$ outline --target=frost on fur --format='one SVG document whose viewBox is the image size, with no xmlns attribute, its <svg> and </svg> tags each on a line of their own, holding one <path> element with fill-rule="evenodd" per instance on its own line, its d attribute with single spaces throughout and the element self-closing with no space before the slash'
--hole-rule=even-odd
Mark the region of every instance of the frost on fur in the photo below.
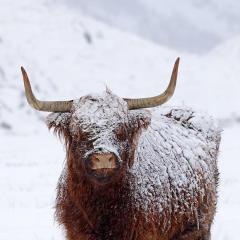
<svg viewBox="0 0 240 240">
<path fill-rule="evenodd" d="M 157 111 L 141 110 L 129 110 L 125 101 L 108 91 L 102 95 L 89 95 L 74 101 L 73 107 L 70 113 L 51 113 L 47 120 L 48 126 L 53 128 L 66 139 L 67 163 L 59 182 L 56 210 L 56 215 L 59 222 L 65 226 L 68 239 L 72 240 L 81 239 L 182 239 L 209 239 L 211 226 L 215 212 L 218 179 L 217 158 L 220 139 L 220 130 L 215 124 L 213 120 L 205 114 L 199 114 L 190 109 L 161 107 Z M 91 179 L 85 170 L 86 158 L 93 153 L 102 154 L 111 153 L 119 159 L 120 171 L 107 184 L 100 185 Z"/>
</svg>

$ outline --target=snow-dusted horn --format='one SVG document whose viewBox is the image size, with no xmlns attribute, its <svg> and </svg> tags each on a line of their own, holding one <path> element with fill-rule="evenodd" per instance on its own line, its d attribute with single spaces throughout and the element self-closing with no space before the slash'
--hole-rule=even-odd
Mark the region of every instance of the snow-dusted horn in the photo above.
<svg viewBox="0 0 240 240">
<path fill-rule="evenodd" d="M 124 98 L 125 102 L 126 100 L 128 105 L 129 110 L 134 109 L 146 108 L 155 107 L 161 105 L 169 100 L 172 96 L 174 92 L 176 85 L 178 70 L 178 69 L 180 58 L 177 58 L 175 62 L 171 77 L 170 82 L 166 90 L 161 94 L 157 96 L 153 97 L 146 98 L 132 99 Z"/>
<path fill-rule="evenodd" d="M 68 101 L 40 101 L 37 99 L 35 97 L 32 91 L 29 79 L 27 74 L 24 68 L 22 66 L 21 68 L 23 78 L 25 90 L 25 94 L 28 102 L 31 106 L 37 110 L 41 111 L 54 112 L 70 112 L 70 111 L 72 107 L 72 100 Z"/>
</svg>

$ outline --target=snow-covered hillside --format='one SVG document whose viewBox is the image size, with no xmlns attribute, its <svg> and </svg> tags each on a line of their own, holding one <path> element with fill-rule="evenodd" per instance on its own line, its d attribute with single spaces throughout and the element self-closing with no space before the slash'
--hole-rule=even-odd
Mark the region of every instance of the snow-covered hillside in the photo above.
<svg viewBox="0 0 240 240">
<path fill-rule="evenodd" d="M 60 0 L 64 3 L 71 7 L 117 27 L 135 33 L 152 40 L 162 45 L 189 52 L 201 53 L 205 53 L 220 43 L 240 34 L 240 17 L 239 13 L 240 9 L 240 5 L 239 1 L 233 0 L 207 0 L 209 1 L 199 0 L 192 1 L 188 0 L 179 2 L 172 0 L 165 1 L 163 0 L 122 0 L 117 2 L 114 0 L 93 0 L 89 1 L 81 0 Z"/>
<path fill-rule="evenodd" d="M 181 61 L 176 92 L 167 105 L 184 105 L 206 111 L 221 121 L 226 129 L 223 135 L 223 142 L 221 147 L 220 160 L 221 181 L 220 186 L 220 201 L 213 231 L 213 240 L 238 240 L 237 227 L 240 223 L 240 196 L 238 192 L 240 179 L 236 170 L 240 167 L 238 159 L 240 146 L 238 138 L 240 115 L 240 98 L 239 94 L 240 84 L 239 78 L 240 74 L 240 35 L 220 45 L 201 57 L 189 54 L 184 54 L 166 47 L 160 46 L 148 41 L 105 25 L 83 15 L 53 0 L 41 0 L 37 1 L 29 0 L 0 0 L 0 187 L 2 194 L 0 198 L 0 240 L 18 239 L 31 240 L 63 239 L 62 234 L 53 223 L 53 210 L 56 182 L 63 165 L 64 152 L 59 142 L 49 134 L 44 123 L 45 113 L 35 111 L 28 106 L 24 94 L 20 66 L 23 65 L 27 70 L 37 97 L 43 100 L 56 100 L 76 98 L 91 92 L 103 92 L 107 86 L 117 95 L 125 97 L 143 97 L 155 95 L 164 90 L 168 83 L 175 59 L 180 55 Z"/>
<path fill-rule="evenodd" d="M 36 3 L 29 0 L 19 1 L 2 1 L 0 11 L 0 22 L 4 23 L 0 29 L 1 42 L 0 47 L 1 90 L 0 97 L 0 126 L 7 130 L 19 131 L 19 122 L 15 119 L 22 119 L 21 125 L 29 122 L 32 115 L 41 120 L 43 115 L 34 111 L 27 106 L 23 91 L 22 78 L 20 72 L 20 65 L 24 66 L 28 72 L 37 96 L 42 99 L 62 99 L 77 98 L 90 92 L 100 92 L 105 90 L 106 85 L 119 95 L 128 96 L 134 95 L 134 89 L 144 89 L 142 83 L 149 81 L 149 77 L 157 82 L 160 90 L 167 84 L 172 66 L 178 53 L 162 48 L 153 46 L 147 42 L 120 32 L 101 24 L 73 13 L 63 6 L 57 7 L 47 1 Z M 156 75 L 156 71 L 164 73 L 164 64 L 168 67 L 165 72 L 165 81 L 161 81 L 161 73 Z M 155 57 L 159 57 L 158 63 L 155 64 Z M 162 65 L 162 70 L 157 68 Z M 153 85 L 149 88 L 155 89 Z M 153 78 L 154 74 L 157 78 Z"/>
<path fill-rule="evenodd" d="M 22 119 L 21 124 L 28 125 L 32 116 L 37 120 L 32 120 L 37 127 L 36 121 L 43 119 L 43 114 L 35 112 L 27 106 L 24 94 L 20 68 L 22 64 L 27 70 L 37 96 L 41 99 L 64 99 L 77 98 L 90 92 L 100 92 L 104 90 L 106 85 L 120 96 L 130 97 L 151 96 L 163 91 L 168 83 L 173 64 L 179 53 L 143 40 L 125 33 L 120 32 L 76 13 L 61 5 L 57 6 L 49 1 L 42 1 L 33 4 L 31 0 L 18 1 L 10 0 L 11 1 L 1 0 L 0 17 L 1 26 L 0 31 L 0 129 L 26 132 L 28 128 L 19 127 L 19 122 L 15 119 Z M 179 77 L 176 93 L 169 104 L 174 105 L 184 104 L 207 111 L 220 119 L 238 118 L 240 113 L 236 110 L 240 109 L 239 92 L 240 81 L 236 77 L 240 72 L 240 66 L 238 62 L 240 56 L 239 37 L 220 46 L 201 58 L 191 55 L 181 54 L 181 59 Z"/>
</svg>

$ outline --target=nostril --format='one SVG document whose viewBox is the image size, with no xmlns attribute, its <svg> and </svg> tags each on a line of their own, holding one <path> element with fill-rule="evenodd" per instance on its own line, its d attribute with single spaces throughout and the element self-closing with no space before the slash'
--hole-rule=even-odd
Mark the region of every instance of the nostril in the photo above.
<svg viewBox="0 0 240 240">
<path fill-rule="evenodd" d="M 119 166 L 116 156 L 112 153 L 101 153 L 103 154 L 97 153 L 95 153 L 91 155 L 88 162 L 90 162 L 89 163 L 88 167 L 93 170 L 97 170 L 108 169 L 108 170 L 113 169 L 117 169 Z"/>
</svg>

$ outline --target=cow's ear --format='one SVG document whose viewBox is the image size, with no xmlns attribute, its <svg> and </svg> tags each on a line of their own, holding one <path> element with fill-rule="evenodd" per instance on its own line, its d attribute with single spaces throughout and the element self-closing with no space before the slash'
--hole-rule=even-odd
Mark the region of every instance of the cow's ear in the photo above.
<svg viewBox="0 0 240 240">
<path fill-rule="evenodd" d="M 69 130 L 69 126 L 71 117 L 71 113 L 52 113 L 48 115 L 46 122 L 49 129 L 53 129 L 54 133 L 55 133 L 60 137 L 64 137 L 66 141 L 66 136 L 69 136 L 70 131 Z"/>
</svg>

